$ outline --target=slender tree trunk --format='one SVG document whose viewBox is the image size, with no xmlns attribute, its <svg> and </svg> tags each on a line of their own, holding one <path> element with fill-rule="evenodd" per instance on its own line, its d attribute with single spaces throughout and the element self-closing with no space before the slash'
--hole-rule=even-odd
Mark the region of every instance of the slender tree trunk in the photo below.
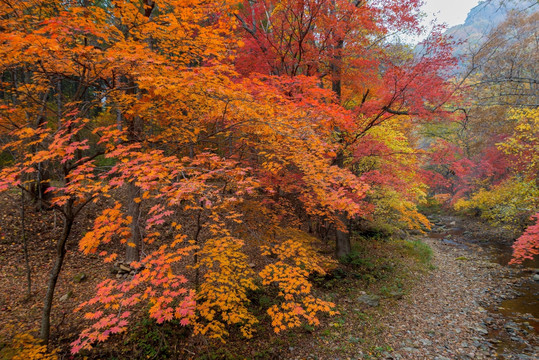
<svg viewBox="0 0 539 360">
<path fill-rule="evenodd" d="M 135 201 L 136 198 L 140 199 L 141 196 L 139 187 L 132 181 L 128 183 L 127 187 L 128 193 L 128 205 L 127 214 L 133 219 L 130 225 L 131 237 L 127 244 L 126 251 L 126 262 L 129 263 L 140 260 L 141 247 L 142 243 L 142 235 L 140 229 L 139 223 L 141 211 L 141 201 Z"/>
<path fill-rule="evenodd" d="M 339 103 L 340 103 L 342 91 L 342 80 L 341 82 L 342 74 L 342 52 L 344 44 L 344 40 L 338 40 L 334 48 L 334 55 L 330 66 L 332 81 L 332 90 L 336 95 Z"/>
<path fill-rule="evenodd" d="M 142 245 L 142 235 L 139 224 L 141 213 L 141 189 L 136 185 L 135 180 L 131 180 L 127 185 L 127 215 L 131 217 L 132 221 L 130 225 L 131 236 L 126 245 L 125 261 L 128 263 L 135 261 L 140 261 L 140 257 Z M 143 127 L 142 119 L 138 116 L 134 116 L 133 121 L 127 121 L 123 115 L 119 106 L 117 104 L 116 113 L 116 120 L 118 129 L 122 129 L 125 126 L 128 131 L 128 135 L 129 141 L 134 142 L 140 141 L 142 135 Z M 134 81 L 130 84 L 135 87 Z"/>
<path fill-rule="evenodd" d="M 337 259 L 347 255 L 351 253 L 351 245 L 349 223 L 348 215 L 344 212 L 339 212 L 337 215 L 339 219 L 345 228 L 344 230 L 339 229 L 339 227 L 336 227 L 336 253 Z M 344 166 L 344 155 L 341 149 L 338 154 L 334 162 L 338 167 L 343 168 Z"/>
<path fill-rule="evenodd" d="M 197 249 L 194 254 L 194 265 L 196 268 L 195 271 L 195 289 L 199 290 L 198 289 L 200 282 L 199 280 L 200 276 L 200 272 L 198 267 L 196 267 L 198 264 L 199 260 L 199 249 Z M 202 217 L 202 210 L 198 213 L 197 220 L 197 225 L 194 237 L 195 245 L 199 247 L 199 235 L 202 228 L 201 215 Z"/>
<path fill-rule="evenodd" d="M 69 200 L 66 206 L 66 211 L 64 215 L 64 222 L 62 234 L 57 243 L 56 250 L 56 259 L 53 268 L 50 273 L 48 284 L 47 292 L 44 300 L 44 304 L 41 321 L 40 337 L 45 344 L 49 344 L 50 332 L 50 319 L 55 289 L 65 256 L 66 252 L 66 244 L 72 228 L 74 216 L 73 215 L 73 201 Z"/>
<path fill-rule="evenodd" d="M 336 257 L 339 259 L 350 254 L 351 250 L 351 246 L 349 226 L 349 221 L 345 213 L 339 213 L 339 219 L 346 227 L 348 231 L 344 231 L 337 229 L 336 232 Z"/>
<path fill-rule="evenodd" d="M 27 284 L 27 291 L 26 298 L 30 300 L 32 293 L 32 285 L 31 270 L 29 258 L 28 244 L 25 231 L 25 201 L 24 190 L 21 190 L 21 204 L 20 208 L 21 226 L 21 237 L 23 246 L 23 250 L 25 263 Z"/>
<path fill-rule="evenodd" d="M 134 261 L 140 261 L 142 245 L 142 235 L 139 224 L 141 213 L 141 190 L 136 184 L 134 180 L 128 183 L 127 188 L 128 216 L 132 217 L 132 222 L 130 226 L 131 233 L 131 237 L 127 244 L 126 251 L 126 262 L 130 263 Z M 132 121 L 127 123 L 128 137 L 131 142 L 140 142 L 143 136 L 144 126 L 142 118 L 138 114 L 133 117 Z M 156 3 L 152 0 L 143 0 L 144 8 L 144 16 L 150 20 Z M 138 101 L 142 97 L 134 78 L 129 80 L 134 95 L 136 94 Z M 123 116 L 121 110 L 117 108 L 117 126 L 121 129 L 122 120 Z M 148 39 L 148 45 L 151 49 L 152 43 Z"/>
<path fill-rule="evenodd" d="M 339 227 L 336 227 L 336 245 L 335 249 L 336 257 L 339 259 L 350 254 L 351 250 L 350 228 L 349 224 L 350 222 L 346 213 L 344 212 L 339 212 L 337 215 L 339 220 L 345 228 L 344 230 Z M 335 164 L 341 168 L 344 167 L 344 155 L 341 150 L 337 155 L 335 162 Z"/>
<path fill-rule="evenodd" d="M 139 224 L 139 222 L 141 215 L 141 207 L 142 203 L 141 198 L 141 189 L 136 184 L 134 179 L 128 183 L 127 199 L 128 203 L 128 216 L 132 217 L 132 222 L 130 226 L 131 232 L 131 237 L 127 245 L 126 254 L 126 262 L 130 263 L 134 261 L 140 261 L 140 256 L 142 245 L 142 236 Z M 129 140 L 135 142 L 141 141 L 143 130 L 143 124 L 140 116 L 136 115 L 129 124 L 128 133 Z M 140 98 L 140 93 L 136 95 Z"/>
<path fill-rule="evenodd" d="M 333 58 L 330 66 L 332 86 L 332 91 L 336 94 L 337 103 L 341 104 L 342 88 L 342 62 L 344 43 L 343 39 L 337 37 L 333 46 Z M 338 227 L 336 227 L 336 245 L 335 249 L 336 257 L 340 258 L 347 255 L 351 252 L 351 246 L 349 226 L 349 220 L 346 213 L 340 211 L 337 215 L 340 221 L 346 229 L 342 230 Z M 344 166 L 344 153 L 340 150 L 334 162 L 338 167 L 343 168 Z"/>
</svg>

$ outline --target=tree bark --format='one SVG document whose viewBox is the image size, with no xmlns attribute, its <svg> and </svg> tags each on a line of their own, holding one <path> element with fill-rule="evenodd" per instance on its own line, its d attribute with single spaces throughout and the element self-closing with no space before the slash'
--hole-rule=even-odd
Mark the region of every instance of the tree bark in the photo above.
<svg viewBox="0 0 539 360">
<path fill-rule="evenodd" d="M 27 294 L 26 298 L 30 300 L 32 293 L 32 285 L 31 270 L 29 258 L 28 246 L 28 242 L 26 237 L 25 228 L 26 221 L 25 220 L 25 201 L 24 190 L 21 190 L 21 205 L 20 209 L 21 225 L 21 237 L 23 245 L 23 250 L 25 263 L 27 283 Z"/>
<path fill-rule="evenodd" d="M 338 229 L 336 231 L 336 257 L 339 259 L 350 254 L 351 250 L 350 231 L 349 226 L 349 221 L 345 213 L 339 213 L 339 219 L 346 227 L 347 231 L 343 231 Z"/>
<path fill-rule="evenodd" d="M 339 104 L 341 100 L 342 90 L 342 83 L 341 79 L 342 75 L 342 53 L 344 45 L 344 40 L 339 39 L 334 47 L 334 55 L 330 66 L 332 81 L 332 91 L 335 93 Z"/>
<path fill-rule="evenodd" d="M 40 336 L 41 340 L 48 346 L 50 335 L 50 319 L 55 289 L 65 256 L 66 252 L 66 244 L 72 228 L 74 218 L 72 206 L 74 201 L 69 199 L 64 216 L 64 222 L 62 234 L 56 245 L 56 259 L 53 268 L 50 273 L 46 295 L 44 301 L 44 305 L 41 319 Z"/>
<path fill-rule="evenodd" d="M 342 69 L 344 41 L 342 38 L 336 38 L 333 47 L 333 58 L 330 66 L 332 91 L 335 92 L 337 104 L 341 104 L 342 90 Z M 346 212 L 339 212 L 337 215 L 340 221 L 346 229 L 342 230 L 338 227 L 336 227 L 336 244 L 335 249 L 336 257 L 340 258 L 351 253 L 351 246 L 349 226 L 349 221 Z M 344 154 L 341 149 L 333 163 L 342 169 L 344 166 Z"/>
<path fill-rule="evenodd" d="M 340 258 L 349 254 L 350 254 L 351 250 L 350 229 L 348 215 L 344 212 L 338 212 L 337 217 L 345 227 L 344 231 L 338 228 L 340 227 L 336 227 L 336 247 L 335 249 L 337 258 Z M 334 164 L 342 169 L 344 166 L 344 154 L 342 150 L 337 154 L 335 161 L 334 159 Z"/>
<path fill-rule="evenodd" d="M 126 248 L 125 260 L 128 264 L 134 261 L 140 261 L 140 256 L 142 245 L 142 235 L 139 224 L 141 213 L 141 190 L 136 184 L 135 178 L 133 179 L 127 184 L 127 215 L 131 217 L 132 221 L 130 225 L 131 236 L 127 243 Z M 121 128 L 124 119 L 128 134 L 128 138 L 130 142 L 140 142 L 143 134 L 143 123 L 141 117 L 137 115 L 134 116 L 131 121 L 127 121 L 118 107 L 117 112 L 117 126 Z M 132 78 L 130 82 L 138 99 L 140 99 L 140 94 L 137 86 Z"/>
<path fill-rule="evenodd" d="M 135 199 L 140 199 L 141 196 L 139 187 L 132 181 L 127 184 L 128 190 L 128 205 L 127 214 L 133 219 L 130 225 L 131 237 L 127 244 L 126 251 L 126 262 L 130 263 L 134 261 L 140 261 L 140 257 L 142 240 L 142 235 L 140 229 L 139 223 L 141 211 L 141 201 L 136 202 Z"/>
</svg>

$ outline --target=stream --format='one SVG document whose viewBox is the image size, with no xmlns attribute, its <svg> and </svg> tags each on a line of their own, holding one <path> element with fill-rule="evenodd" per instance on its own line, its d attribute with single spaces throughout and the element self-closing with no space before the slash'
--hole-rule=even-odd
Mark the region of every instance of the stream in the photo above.
<svg viewBox="0 0 539 360">
<path fill-rule="evenodd" d="M 481 231 L 485 224 L 480 225 L 472 220 L 449 216 L 436 216 L 432 215 L 430 220 L 434 225 L 428 236 L 449 246 L 453 246 L 481 256 L 491 262 L 508 268 L 511 284 L 506 295 L 496 297 L 492 303 L 485 307 L 489 314 L 486 323 L 488 330 L 488 337 L 492 340 L 501 359 L 514 359 L 513 354 L 520 354 L 531 346 L 535 346 L 535 353 L 539 345 L 539 280 L 539 259 L 529 260 L 519 266 L 507 265 L 511 259 L 512 251 L 511 245 L 514 240 L 505 236 L 503 231 Z M 516 359 L 527 359 L 532 357 L 524 355 L 517 355 Z"/>
</svg>

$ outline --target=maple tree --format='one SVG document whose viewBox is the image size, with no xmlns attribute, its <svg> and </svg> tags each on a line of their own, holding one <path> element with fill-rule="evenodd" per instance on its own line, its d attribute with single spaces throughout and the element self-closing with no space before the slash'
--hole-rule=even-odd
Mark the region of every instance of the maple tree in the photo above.
<svg viewBox="0 0 539 360">
<path fill-rule="evenodd" d="M 434 32 L 423 45 L 424 52 L 414 57 L 406 47 L 387 44 L 383 39 L 396 29 L 413 33 L 420 32 L 417 16 L 419 3 L 415 1 L 398 2 L 388 1 L 373 2 L 351 1 L 245 1 L 237 17 L 241 25 L 244 45 L 235 62 L 239 72 L 246 75 L 260 73 L 287 79 L 309 76 L 323 89 L 331 90 L 327 97 L 333 104 L 338 116 L 331 125 L 330 141 L 334 147 L 333 163 L 341 168 L 347 168 L 357 161 L 367 143 L 362 140 L 373 127 L 379 126 L 387 120 L 400 116 L 401 121 L 409 121 L 410 117 L 429 119 L 442 112 L 441 106 L 451 97 L 451 91 L 443 76 L 444 70 L 454 64 L 448 45 L 438 32 Z M 368 215 L 374 207 L 363 201 L 364 210 L 361 215 L 342 211 L 331 214 L 336 224 L 336 253 L 340 258 L 351 251 L 349 235 L 350 219 Z M 386 169 L 379 178 L 386 176 L 391 177 L 391 170 Z M 413 203 L 408 203 L 408 209 L 414 208 Z"/>
<path fill-rule="evenodd" d="M 218 310 L 224 324 L 246 322 L 245 335 L 249 335 L 253 319 L 240 304 L 246 302 L 245 290 L 253 287 L 245 257 L 231 235 L 221 228 L 223 214 L 243 197 L 254 196 L 254 188 L 261 186 L 248 174 L 253 171 L 236 160 L 227 160 L 211 153 L 223 151 L 203 143 L 242 124 L 238 143 L 261 137 L 273 146 L 293 137 L 304 148 L 318 149 L 322 143 L 316 131 L 297 136 L 306 110 L 312 111 L 312 104 L 302 108 L 286 98 L 284 91 L 256 79 L 238 83 L 228 79 L 235 74 L 224 62 L 235 43 L 226 36 L 233 23 L 226 7 L 219 10 L 209 2 L 199 2 L 198 6 L 183 2 L 149 2 L 142 6 L 137 2 L 119 1 L 107 6 L 78 6 L 77 2 L 69 2 L 57 7 L 49 2 L 23 2 L 13 6 L 4 5 L 2 27 L 11 30 L 2 34 L 3 72 L 22 71 L 30 80 L 20 84 L 12 78 L 10 93 L 2 105 L 2 124 L 10 141 L 2 148 L 15 154 L 11 165 L 2 169 L 1 190 L 16 186 L 28 191 L 28 183 L 23 174 L 38 174 L 43 166 L 52 174 L 46 204 L 64 216 L 64 230 L 57 244 L 57 259 L 52 271 L 42 318 L 41 338 L 48 342 L 52 299 L 75 218 L 90 201 L 98 202 L 127 185 L 131 195 L 126 214 L 120 201 L 96 219 L 94 229 L 81 239 L 80 246 L 84 252 L 95 252 L 100 245 L 117 239 L 136 249 L 142 246 L 133 234 L 144 220 L 143 241 L 150 244 L 160 237 L 160 231 L 149 231 L 161 226 L 174 214 L 202 204 L 211 211 L 215 235 L 200 246 L 185 245 L 185 235 L 179 235 L 172 243 L 163 245 L 140 261 L 131 261 L 132 268 L 142 270 L 127 282 L 104 282 L 99 288 L 97 298 L 87 304 L 102 303 L 105 308 L 134 305 L 145 299 L 152 304 L 150 315 L 159 321 L 170 320 L 172 298 L 183 298 L 174 313 L 188 324 L 194 321 L 194 292 L 180 287 L 186 278 L 173 274 L 171 264 L 192 252 L 202 259 L 195 266 L 205 269 L 204 280 L 197 294 L 200 316 L 210 323 L 196 328 L 203 334 L 210 330 L 219 337 L 224 331 L 211 314 Z M 344 184 L 361 199 L 362 186 L 353 180 L 353 175 L 335 171 L 333 183 L 321 182 L 322 174 L 332 166 L 323 148 L 312 154 L 316 167 L 301 158 L 298 149 L 286 145 L 281 155 L 283 160 L 307 169 L 308 186 L 302 193 L 316 192 L 311 207 L 323 201 L 331 208 L 338 206 L 359 212 L 357 205 L 335 195 L 326 197 Z M 74 343 L 74 351 L 125 329 L 125 313 L 119 319 L 98 311 L 86 317 L 98 320 L 91 331 L 83 332 L 80 343 Z M 317 311 L 330 311 L 330 305 L 310 297 L 308 289 L 293 294 L 297 302 L 270 313 L 281 320 L 283 313 L 303 314 L 309 322 L 315 322 Z M 227 316 L 223 294 L 215 297 L 215 291 L 224 279 L 239 295 Z M 306 277 L 304 270 L 290 273 L 284 259 L 280 266 L 262 273 L 268 278 L 284 271 L 283 280 Z M 147 219 L 140 219 L 139 203 L 151 195 L 156 205 L 151 208 Z M 275 127 L 270 120 L 277 114 L 265 113 L 271 107 L 276 108 L 283 121 Z M 98 164 L 108 158 L 113 167 L 105 171 Z M 305 90 L 317 93 L 316 88 L 306 80 Z M 241 111 L 227 117 L 227 106 Z M 179 25 L 184 22 L 193 25 L 188 31 Z M 118 255 L 101 252 L 110 261 Z M 237 279 L 229 277 L 242 269 Z M 282 327 L 280 320 L 275 323 L 276 330 Z M 142 131 L 142 124 L 153 131 Z M 160 14 L 151 13 L 156 6 Z M 175 46 L 179 40 L 185 48 Z M 294 321 L 286 326 L 298 326 Z"/>
<path fill-rule="evenodd" d="M 44 302 L 40 338 L 48 342 L 54 292 L 76 220 L 90 203 L 99 208 L 91 228 L 77 240 L 82 254 L 99 254 L 106 263 L 118 261 L 130 271 L 126 278 L 107 278 L 98 285 L 96 296 L 78 306 L 89 325 L 71 345 L 74 354 L 129 328 L 129 320 L 142 308 L 158 323 L 175 319 L 195 333 L 223 340 L 236 325 L 244 337 L 251 337 L 258 319 L 251 311 L 249 292 L 262 288 L 275 292 L 275 303 L 266 309 L 275 333 L 303 324 L 318 325 L 320 313 L 335 314 L 333 303 L 317 298 L 308 279 L 312 273 L 324 273 L 334 262 L 316 251 L 318 239 L 304 228 L 335 228 L 337 257 L 350 253 L 350 229 L 354 219 L 384 217 L 404 228 L 428 228 L 428 222 L 415 206 L 426 196 L 414 135 L 415 125 L 449 113 L 443 106 L 453 94 L 443 72 L 455 62 L 442 35 L 433 32 L 416 57 L 411 50 L 384 40 L 396 29 L 418 33 L 418 1 L 268 1 L 162 0 L 62 1 L 5 1 L 0 5 L 2 95 L 0 105 L 1 150 L 9 155 L 9 161 L 0 171 L 0 191 L 17 188 L 37 198 L 45 209 L 56 211 L 63 219 L 63 231 L 56 243 L 56 256 Z M 112 251 L 115 241 L 124 245 L 125 253 Z"/>
<path fill-rule="evenodd" d="M 64 219 L 64 230 L 57 244 L 57 259 L 52 270 L 42 318 L 41 337 L 48 342 L 50 323 L 50 314 L 55 285 L 61 269 L 66 250 L 65 246 L 70 234 L 75 217 L 89 201 L 97 200 L 100 195 L 107 196 L 108 186 L 103 186 L 108 174 L 98 175 L 97 159 L 112 148 L 99 148 L 112 139 L 134 143 L 124 148 L 129 151 L 140 147 L 143 139 L 135 138 L 133 126 L 143 119 L 145 101 L 133 86 L 143 89 L 149 83 L 155 84 L 154 79 L 143 78 L 146 72 L 161 73 L 161 79 L 168 78 L 164 61 L 172 57 L 184 67 L 193 60 L 178 56 L 187 51 L 195 58 L 205 54 L 209 57 L 225 56 L 227 41 L 217 42 L 211 39 L 223 37 L 218 33 L 223 24 L 217 19 L 213 22 L 214 26 L 195 26 L 187 32 L 179 28 L 178 21 L 187 16 L 194 25 L 208 16 L 203 6 L 185 12 L 179 11 L 190 4 L 177 3 L 154 19 L 158 22 L 145 22 L 144 18 L 156 3 L 148 2 L 146 7 L 137 2 L 112 2 L 109 7 L 100 4 L 81 6 L 75 1 L 58 4 L 46 1 L 2 3 L 2 71 L 11 75 L 4 92 L 4 101 L 2 105 L 2 126 L 10 140 L 2 149 L 19 155 L 13 159 L 13 165 L 2 169 L 1 190 L 15 185 L 28 192 L 29 185 L 28 174 L 36 174 L 37 188 L 42 189 L 43 173 L 54 174 L 54 179 L 59 185 L 48 189 L 47 205 L 60 212 Z M 183 36 L 187 40 L 183 49 L 174 46 L 167 58 L 155 50 L 151 56 L 141 53 L 149 44 L 149 38 L 163 50 Z M 178 37 L 171 39 L 169 34 L 154 24 L 163 24 L 164 18 L 173 22 Z M 191 41 L 193 32 L 199 33 L 203 46 L 195 46 Z M 138 219 L 131 218 L 131 236 L 138 227 Z M 108 125 L 112 119 L 121 121 Z M 133 174 L 125 173 L 127 180 Z M 124 182 L 120 178 L 116 184 Z"/>
<path fill-rule="evenodd" d="M 510 263 L 516 264 L 521 263 L 527 259 L 532 259 L 539 254 L 539 215 L 535 214 L 531 220 L 535 219 L 535 224 L 528 227 L 525 231 L 515 242 L 513 246 L 514 249 L 513 258 Z"/>
<path fill-rule="evenodd" d="M 451 203 L 455 209 L 477 214 L 492 223 L 522 232 L 527 226 L 531 225 L 515 243 L 513 263 L 519 263 L 536 253 L 536 237 L 533 223 L 539 204 L 537 157 L 539 153 L 537 146 L 537 111 L 535 63 L 537 29 L 533 25 L 537 20 L 537 11 L 523 14 L 509 14 L 506 20 L 493 30 L 464 57 L 463 61 L 468 67 L 459 81 L 463 85 L 459 92 L 458 112 L 451 123 L 425 129 L 429 136 L 437 138 L 431 145 L 430 169 L 438 173 L 431 178 L 431 187 L 451 195 Z"/>
</svg>

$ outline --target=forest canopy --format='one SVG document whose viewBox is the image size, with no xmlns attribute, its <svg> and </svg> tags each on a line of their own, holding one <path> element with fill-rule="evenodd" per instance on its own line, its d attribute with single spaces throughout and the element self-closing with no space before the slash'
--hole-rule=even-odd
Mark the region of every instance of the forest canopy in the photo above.
<svg viewBox="0 0 539 360">
<path fill-rule="evenodd" d="M 436 27 L 417 49 L 396 40 L 398 35 L 423 33 L 419 0 L 244 0 L 7 0 L 0 2 L 0 191 L 21 195 L 21 213 L 24 220 L 24 203 L 62 222 L 49 249 L 54 258 L 44 287 L 39 336 L 46 345 L 50 339 L 55 290 L 68 252 L 78 257 L 98 256 L 118 269 L 116 275 L 105 274 L 92 297 L 84 300 L 77 309 L 85 326 L 71 345 L 73 355 L 128 330 L 132 319 L 144 312 L 157 323 L 176 320 L 195 334 L 225 341 L 233 329 L 250 339 L 262 318 L 251 310 L 249 293 L 262 288 L 270 289 L 276 300 L 265 312 L 276 334 L 293 327 L 318 325 L 325 314 L 335 315 L 335 305 L 313 292 L 312 274 L 324 275 L 352 250 L 351 234 L 367 226 L 383 226 L 391 231 L 427 231 L 431 224 L 418 208 L 434 195 L 447 200 L 446 205 L 461 211 L 477 212 L 490 221 L 517 228 L 523 234 L 515 245 L 515 262 L 538 254 L 538 226 L 528 219 L 539 210 L 537 79 L 537 12 L 527 16 L 511 15 L 464 61 L 452 54 L 451 40 Z M 332 253 L 319 250 L 330 243 Z M 468 71 L 458 74 L 464 62 Z"/>
</svg>

